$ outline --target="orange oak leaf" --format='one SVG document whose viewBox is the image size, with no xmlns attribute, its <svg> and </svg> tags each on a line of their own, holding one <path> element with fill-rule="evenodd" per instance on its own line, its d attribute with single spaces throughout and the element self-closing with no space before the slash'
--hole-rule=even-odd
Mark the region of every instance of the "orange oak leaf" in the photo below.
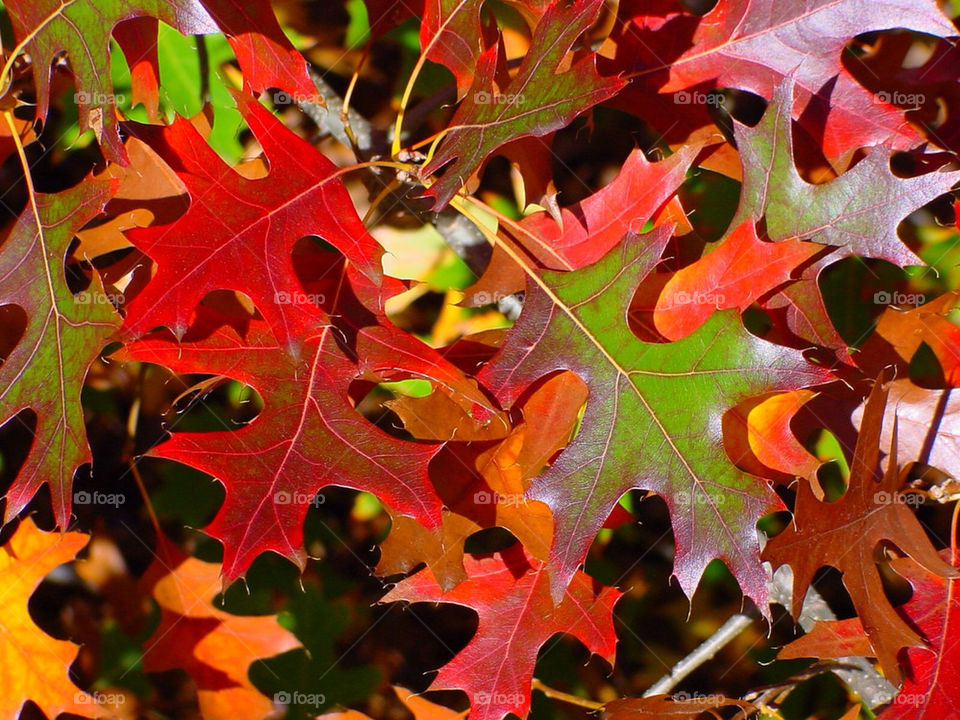
<svg viewBox="0 0 960 720">
<path fill-rule="evenodd" d="M 881 476 L 879 470 L 880 437 L 888 391 L 878 380 L 867 403 L 851 466 L 848 488 L 842 497 L 831 504 L 817 500 L 809 483 L 799 483 L 793 523 L 769 541 L 762 555 L 776 567 L 789 563 L 794 573 L 793 615 L 798 616 L 805 592 L 820 567 L 830 565 L 842 573 L 844 585 L 865 628 L 886 676 L 894 682 L 901 677 L 897 656 L 902 647 L 923 646 L 923 638 L 897 614 L 886 597 L 874 554 L 881 544 L 888 541 L 931 571 L 946 576 L 957 576 L 957 571 L 939 557 L 911 508 L 899 500 L 900 483 L 895 427 L 886 471 Z"/>
<path fill-rule="evenodd" d="M 821 462 L 802 445 L 791 427 L 791 421 L 803 405 L 817 394 L 813 391 L 802 389 L 773 395 L 742 411 L 738 407 L 732 412 L 731 422 L 737 426 L 737 431 L 729 434 L 734 437 L 745 439 L 745 445 L 738 442 L 730 457 L 738 463 L 754 459 L 763 467 L 793 477 L 814 478 Z M 757 474 L 766 477 L 769 473 L 757 470 Z"/>
<path fill-rule="evenodd" d="M 927 343 L 939 362 L 944 379 L 951 387 L 960 386 L 960 327 L 949 319 L 948 313 L 960 304 L 960 291 L 952 291 L 912 309 L 902 309 L 892 306 L 886 308 L 878 321 L 874 332 L 867 340 L 856 357 L 858 364 L 869 372 L 873 372 L 887 364 L 894 363 L 907 375 L 912 357 L 922 344 Z M 901 295 L 906 299 L 916 299 L 911 294 L 879 292 L 874 297 L 875 302 L 892 303 Z"/>
<path fill-rule="evenodd" d="M 744 718 L 752 712 L 756 712 L 756 708 L 750 703 L 718 694 L 714 694 L 701 697 L 684 698 L 667 695 L 656 695 L 647 697 L 625 698 L 608 703 L 604 707 L 603 720 L 660 720 L 668 718 L 675 720 L 699 720 L 703 718 L 717 718 L 724 717 L 719 711 L 737 707 L 741 712 L 735 718 Z"/>
<path fill-rule="evenodd" d="M 214 601 L 222 589 L 221 566 L 184 555 L 161 535 L 155 560 L 138 583 L 143 593 L 153 595 L 160 607 L 160 623 L 146 643 L 142 666 L 148 673 L 182 668 L 195 681 L 200 710 L 204 720 L 233 720 L 240 717 L 263 718 L 273 710 L 272 700 L 261 694 L 248 679 L 249 666 L 256 660 L 282 653 L 301 646 L 296 637 L 279 625 L 275 616 L 237 616 L 218 608 Z"/>
<path fill-rule="evenodd" d="M 879 714 L 879 720 L 934 720 L 956 717 L 960 709 L 957 698 L 960 669 L 960 654 L 955 640 L 960 622 L 959 580 L 944 578 L 929 572 L 909 558 L 898 558 L 891 565 L 912 585 L 913 595 L 899 610 L 900 615 L 917 628 L 930 643 L 929 647 L 911 648 L 900 654 L 907 675 L 904 684 L 890 705 Z M 869 640 L 859 617 L 843 620 L 817 623 L 810 632 L 787 645 L 777 656 L 784 659 L 805 657 L 838 658 L 853 656 L 873 656 Z M 940 556 L 955 567 L 959 564 L 949 550 L 943 550 Z"/>
<path fill-rule="evenodd" d="M 441 586 L 447 591 L 466 578 L 463 565 L 464 543 L 469 536 L 487 527 L 499 526 L 510 530 L 532 556 L 544 561 L 548 554 L 553 535 L 553 516 L 546 504 L 525 498 L 526 490 L 532 480 L 566 444 L 576 427 L 581 409 L 587 398 L 586 386 L 574 373 L 566 372 L 552 377 L 534 391 L 521 407 L 524 419 L 500 442 L 473 456 L 453 449 L 440 456 L 436 474 L 449 479 L 437 489 L 446 507 L 441 528 L 431 531 L 410 518 L 394 516 L 391 532 L 380 546 L 381 556 L 377 569 L 378 574 L 385 575 L 408 572 L 421 563 L 426 563 Z"/>
<path fill-rule="evenodd" d="M 765 242 L 758 237 L 753 221 L 748 219 L 731 232 L 712 252 L 694 263 L 680 270 L 668 281 L 661 294 L 654 312 L 654 321 L 658 331 L 671 340 L 677 340 L 690 334 L 703 324 L 714 311 L 728 308 L 745 309 L 758 298 L 787 281 L 796 267 L 821 251 L 822 247 L 797 240 L 785 240 L 777 243 Z"/>
<path fill-rule="evenodd" d="M 0 587 L 4 588 L 0 600 L 2 640 L 2 661 L 3 671 L 0 675 L 0 719 L 16 720 L 25 702 L 32 699 L 50 719 L 66 712 L 93 718 L 100 714 L 95 698 L 80 690 L 69 678 L 68 669 L 77 657 L 78 647 L 71 642 L 50 637 L 35 625 L 28 609 L 29 599 L 46 575 L 57 567 L 74 559 L 77 553 L 87 544 L 89 536 L 78 532 L 48 533 L 38 529 L 30 517 L 24 519 L 0 553 Z"/>
</svg>

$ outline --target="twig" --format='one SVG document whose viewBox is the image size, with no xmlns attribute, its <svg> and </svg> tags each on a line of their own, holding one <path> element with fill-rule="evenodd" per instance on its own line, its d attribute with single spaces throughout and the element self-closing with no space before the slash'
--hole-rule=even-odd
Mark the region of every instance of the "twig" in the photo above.
<svg viewBox="0 0 960 720">
<path fill-rule="evenodd" d="M 343 100 L 321 75 L 309 68 L 310 77 L 317 91 L 324 100 L 326 107 L 305 100 L 297 103 L 301 110 L 323 130 L 331 134 L 346 147 L 354 147 L 363 154 L 379 151 L 374 146 L 374 130 L 370 122 L 351 107 L 347 108 L 345 113 Z M 346 131 L 349 125 L 351 132 Z M 347 120 L 346 124 L 342 116 Z"/>
<path fill-rule="evenodd" d="M 644 696 L 668 693 L 695 669 L 715 656 L 717 652 L 751 624 L 756 616 L 756 612 L 752 614 L 737 614 L 731 617 L 710 637 L 684 658 L 645 692 Z M 832 668 L 833 672 L 851 688 L 867 706 L 872 709 L 890 702 L 898 690 L 882 676 L 867 659 L 860 657 L 849 657 L 839 659 L 839 665 Z M 836 616 L 815 588 L 809 587 L 797 622 L 806 633 L 819 621 L 835 620 Z M 791 608 L 793 576 L 790 566 L 781 566 L 774 574 L 768 585 L 771 601 Z"/>
<path fill-rule="evenodd" d="M 209 52 L 205 34 L 194 35 L 198 58 L 201 102 L 205 105 L 211 101 L 210 80 Z"/>
<path fill-rule="evenodd" d="M 534 678 L 532 682 L 532 688 L 543 692 L 547 697 L 575 705 L 593 710 L 600 710 L 604 707 L 604 703 L 596 702 L 557 690 Z"/>
<path fill-rule="evenodd" d="M 873 709 L 890 702 L 896 696 L 897 688 L 884 678 L 866 658 L 860 657 L 839 658 L 840 665 L 833 668 L 833 672 L 850 687 L 853 692 L 869 707 Z M 809 632 L 817 622 L 835 620 L 836 616 L 822 596 L 811 586 L 807 592 L 797 622 L 805 632 Z M 781 566 L 774 575 L 774 580 L 769 584 L 771 600 L 789 608 L 791 604 L 793 581 L 793 573 L 789 566 Z"/>
<path fill-rule="evenodd" d="M 748 614 L 737 614 L 732 616 L 712 635 L 673 667 L 670 672 L 662 677 L 642 695 L 646 697 L 668 693 L 699 666 L 711 659 L 728 643 L 753 622 L 755 616 Z"/>
</svg>

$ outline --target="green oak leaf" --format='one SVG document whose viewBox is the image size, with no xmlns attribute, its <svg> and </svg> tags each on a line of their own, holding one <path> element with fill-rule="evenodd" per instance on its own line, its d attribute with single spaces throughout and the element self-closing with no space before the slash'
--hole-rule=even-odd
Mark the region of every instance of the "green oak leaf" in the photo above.
<svg viewBox="0 0 960 720">
<path fill-rule="evenodd" d="M 66 55 L 73 72 L 81 133 L 93 128 L 108 160 L 125 164 L 126 157 L 118 130 L 117 104 L 110 73 L 110 37 L 123 25 L 117 40 L 132 64 L 144 63 L 153 67 L 148 75 L 155 75 L 157 60 L 156 48 L 158 20 L 185 34 L 210 34 L 222 31 L 230 42 L 244 75 L 244 91 L 260 92 L 269 87 L 281 88 L 296 98 L 315 98 L 316 91 L 307 74 L 305 60 L 285 37 L 267 0 L 6 0 L 4 4 L 16 37 L 33 61 L 37 95 L 37 118 L 47 117 L 53 65 L 62 54 Z M 155 76 L 148 82 L 152 87 L 134 88 L 133 94 L 155 95 L 157 88 Z"/>
<path fill-rule="evenodd" d="M 768 237 L 773 241 L 796 237 L 842 248 L 842 256 L 859 255 L 884 259 L 899 265 L 919 265 L 923 262 L 902 242 L 897 233 L 897 224 L 909 214 L 950 189 L 960 178 L 960 172 L 935 171 L 914 178 L 899 178 L 892 173 L 890 166 L 891 147 L 874 146 L 860 162 L 838 177 L 819 185 L 808 184 L 800 175 L 794 163 L 791 117 L 794 93 L 794 79 L 788 78 L 776 88 L 772 100 L 760 122 L 753 128 L 736 124 L 735 135 L 743 169 L 743 183 L 740 206 L 730 227 L 735 227 L 748 218 L 765 218 Z"/>
<path fill-rule="evenodd" d="M 40 233 L 32 207 L 28 206 L 0 247 L 0 309 L 8 321 L 15 305 L 26 314 L 25 330 L 17 343 L 0 364 L 0 425 L 17 420 L 18 413 L 31 409 L 36 415 L 33 444 L 6 497 L 5 521 L 11 520 L 26 506 L 44 483 L 49 485 L 54 513 L 60 528 L 67 527 L 71 506 L 71 488 L 75 469 L 92 459 L 86 439 L 80 394 L 88 368 L 120 326 L 120 318 L 96 273 L 89 289 L 75 296 L 66 285 L 65 256 L 77 230 L 98 214 L 116 187 L 116 181 L 89 177 L 83 183 L 67 191 L 52 195 L 37 194 L 35 203 L 42 226 Z M 7 332 L 15 324 L 5 323 Z"/>
<path fill-rule="evenodd" d="M 556 371 L 573 370 L 588 384 L 589 396 L 578 435 L 543 474 L 534 480 L 526 495 L 547 504 L 554 513 L 555 531 L 550 556 L 553 598 L 560 597 L 602 525 L 622 495 L 632 488 L 652 490 L 664 499 L 672 520 L 676 546 L 674 573 L 685 593 L 692 595 L 708 563 L 716 557 L 726 562 L 749 597 L 763 610 L 767 607 L 767 575 L 759 560 L 758 518 L 782 506 L 767 482 L 739 471 L 724 452 L 722 414 L 743 400 L 763 393 L 818 384 L 827 379 L 824 371 L 806 363 L 799 351 L 770 344 L 746 332 L 736 311 L 718 312 L 690 336 L 671 344 L 640 341 L 628 328 L 627 311 L 637 285 L 654 269 L 670 237 L 670 228 L 658 229 L 641 237 L 631 235 L 589 269 L 570 273 L 545 271 L 527 286 L 523 312 L 499 353 L 478 377 L 506 405 L 511 405 L 531 384 Z"/>
<path fill-rule="evenodd" d="M 76 94 L 81 132 L 93 128 L 109 159 L 121 160 L 126 158 L 118 132 L 115 97 L 111 80 L 109 50 L 111 32 L 122 22 L 145 17 L 156 18 L 187 34 L 215 33 L 220 29 L 198 0 L 138 0 L 134 3 L 115 0 L 8 0 L 5 4 L 17 40 L 22 41 L 34 64 L 37 95 L 37 117 L 42 119 L 47 117 L 53 62 L 62 54 L 68 56 L 75 79 Z"/>
<path fill-rule="evenodd" d="M 497 45 L 481 54 L 472 85 L 450 123 L 449 128 L 435 156 L 422 170 L 424 178 L 446 167 L 443 177 L 432 185 L 426 194 L 434 199 L 435 210 L 445 206 L 491 153 L 509 141 L 522 137 L 545 135 L 568 124 L 581 113 L 618 92 L 627 82 L 617 77 L 601 77 L 596 68 L 596 54 L 592 52 L 576 60 L 568 70 L 558 73 L 558 68 L 579 37 L 590 28 L 603 4 L 602 0 L 575 0 L 569 6 L 556 2 L 545 12 L 535 27 L 530 50 L 521 63 L 514 78 L 508 81 Z"/>
</svg>

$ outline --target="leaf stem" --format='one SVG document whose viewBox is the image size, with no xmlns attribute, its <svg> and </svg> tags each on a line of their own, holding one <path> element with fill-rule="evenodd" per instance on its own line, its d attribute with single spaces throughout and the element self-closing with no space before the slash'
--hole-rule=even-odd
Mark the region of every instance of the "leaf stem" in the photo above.
<svg viewBox="0 0 960 720">
<path fill-rule="evenodd" d="M 152 502 L 146 488 L 141 475 L 137 466 L 137 459 L 132 459 L 129 464 L 130 471 L 135 480 L 144 502 L 147 512 L 155 531 L 159 537 L 163 537 L 163 532 L 161 528 L 159 520 L 153 507 Z"/>
<path fill-rule="evenodd" d="M 532 688 L 540 691 L 549 698 L 586 708 L 594 711 L 603 709 L 604 703 L 597 702 L 557 690 L 534 678 L 532 681 Z"/>
<path fill-rule="evenodd" d="M 401 149 L 401 136 L 405 110 L 406 106 L 409 101 L 417 78 L 426 60 L 426 55 L 430 47 L 429 45 L 427 49 L 422 51 L 413 69 L 405 87 L 404 92 L 401 98 L 400 106 L 394 126 L 394 133 L 391 144 L 391 156 L 396 157 Z"/>
<path fill-rule="evenodd" d="M 465 200 L 487 213 L 491 214 L 501 223 L 507 226 L 516 238 L 523 237 L 546 252 L 555 260 L 563 270 L 574 270 L 572 266 L 548 244 L 532 233 L 515 220 L 506 216 L 478 198 L 471 196 L 465 196 Z"/>
<path fill-rule="evenodd" d="M 951 520 L 951 537 L 950 541 L 951 559 L 951 564 L 956 565 L 957 561 L 957 543 L 958 521 L 958 516 L 960 516 L 960 502 L 956 502 Z"/>
<path fill-rule="evenodd" d="M 365 47 L 361 57 L 354 72 L 351 77 L 348 87 L 345 93 L 339 115 L 341 124 L 343 125 L 344 131 L 351 143 L 355 156 L 359 157 L 361 149 L 351 124 L 349 113 L 350 105 L 353 93 L 359 78 L 360 72 L 369 54 L 371 44 L 368 42 Z"/>
<path fill-rule="evenodd" d="M 127 433 L 127 439 L 125 444 L 124 453 L 128 458 L 129 469 L 134 478 L 147 510 L 148 515 L 159 538 L 163 534 L 157 516 L 137 465 L 138 457 L 131 457 L 136 444 L 135 440 L 140 414 L 142 389 L 148 366 L 141 362 L 136 382 L 137 392 L 129 412 L 126 429 Z"/>
<path fill-rule="evenodd" d="M 206 106 L 211 100 L 209 53 L 205 35 L 199 34 L 193 36 L 197 45 L 197 53 L 199 69 L 200 91 L 201 103 Z"/>
</svg>

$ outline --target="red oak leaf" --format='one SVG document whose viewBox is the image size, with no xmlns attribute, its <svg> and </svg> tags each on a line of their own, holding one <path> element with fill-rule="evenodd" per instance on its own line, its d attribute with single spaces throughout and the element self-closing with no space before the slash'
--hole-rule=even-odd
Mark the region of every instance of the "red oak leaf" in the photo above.
<svg viewBox="0 0 960 720">
<path fill-rule="evenodd" d="M 184 215 L 171 224 L 129 230 L 130 242 L 157 262 L 156 274 L 143 292 L 130 301 L 124 327 L 137 335 L 163 325 L 182 337 L 197 304 L 212 290 L 229 289 L 245 293 L 255 304 L 281 343 L 296 353 L 301 337 L 324 321 L 313 303 L 291 301 L 302 288 L 293 265 L 292 248 L 302 236 L 317 235 L 332 244 L 373 281 L 381 281 L 381 248 L 366 231 L 333 164 L 309 144 L 294 134 L 254 99 L 237 94 L 238 107 L 263 149 L 271 170 L 267 178 L 248 180 L 224 164 L 188 120 L 179 120 L 167 127 L 131 125 L 131 132 L 147 143 L 167 162 L 190 192 L 190 206 Z"/>
<path fill-rule="evenodd" d="M 370 491 L 404 514 L 432 528 L 439 526 L 441 505 L 428 479 L 427 465 L 439 446 L 418 444 L 393 438 L 366 421 L 348 401 L 349 384 L 361 373 L 337 345 L 338 330 L 328 326 L 302 338 L 300 358 L 293 358 L 276 342 L 261 322 L 253 321 L 242 339 L 233 328 L 218 328 L 205 337 L 194 338 L 189 332 L 182 343 L 151 335 L 120 351 L 118 357 L 162 364 L 179 373 L 210 373 L 230 377 L 253 387 L 263 396 L 264 409 L 256 419 L 238 430 L 205 433 L 175 432 L 170 440 L 151 451 L 151 455 L 179 461 L 214 476 L 225 486 L 226 498 L 215 520 L 204 530 L 224 543 L 223 573 L 230 580 L 242 575 L 259 553 L 272 550 L 303 566 L 306 556 L 302 544 L 302 524 L 317 491 L 331 484 Z M 423 345 L 423 355 L 433 352 Z"/>
<path fill-rule="evenodd" d="M 705 106 L 713 100 L 706 93 L 715 88 L 738 88 L 769 98 L 785 76 L 796 77 L 799 103 L 792 113 L 822 140 L 826 156 L 834 158 L 861 147 L 889 141 L 897 150 L 923 143 L 923 137 L 906 123 L 902 110 L 882 100 L 855 81 L 841 63 L 842 53 L 849 40 L 862 33 L 901 27 L 941 37 L 955 36 L 956 29 L 933 0 L 805 0 L 788 4 L 773 0 L 721 0 L 705 15 L 699 16 L 674 0 L 633 0 L 619 4 L 620 26 L 613 35 L 619 44 L 613 69 L 632 74 L 636 89 L 626 94 L 636 99 L 633 111 L 642 115 L 651 104 L 642 99 L 653 90 L 671 98 L 678 111 Z M 669 103 L 660 103 L 661 122 L 667 122 Z"/>
<path fill-rule="evenodd" d="M 529 248 L 551 269 L 575 270 L 593 264 L 619 243 L 628 232 L 640 233 L 645 222 L 654 216 L 676 193 L 699 150 L 698 146 L 689 146 L 656 163 L 649 162 L 640 150 L 633 151 L 626 159 L 617 177 L 605 186 L 580 202 L 561 209 L 561 225 L 546 211 L 534 213 L 522 220 L 521 226 L 546 245 L 547 249 Z"/>
<path fill-rule="evenodd" d="M 517 544 L 491 557 L 479 558 L 467 556 L 464 563 L 469 578 L 445 593 L 428 568 L 398 584 L 380 602 L 438 602 L 458 604 L 475 610 L 479 617 L 477 632 L 464 649 L 441 669 L 430 688 L 463 690 L 469 697 L 472 720 L 500 720 L 510 712 L 525 718 L 530 706 L 531 684 L 538 651 L 551 636 L 560 632 L 574 635 L 592 651 L 613 664 L 616 642 L 611 611 L 621 595 L 616 588 L 601 586 L 584 573 L 577 572 L 558 605 L 554 605 L 550 591 L 549 573 L 545 565 L 526 556 L 521 545 Z"/>
</svg>

